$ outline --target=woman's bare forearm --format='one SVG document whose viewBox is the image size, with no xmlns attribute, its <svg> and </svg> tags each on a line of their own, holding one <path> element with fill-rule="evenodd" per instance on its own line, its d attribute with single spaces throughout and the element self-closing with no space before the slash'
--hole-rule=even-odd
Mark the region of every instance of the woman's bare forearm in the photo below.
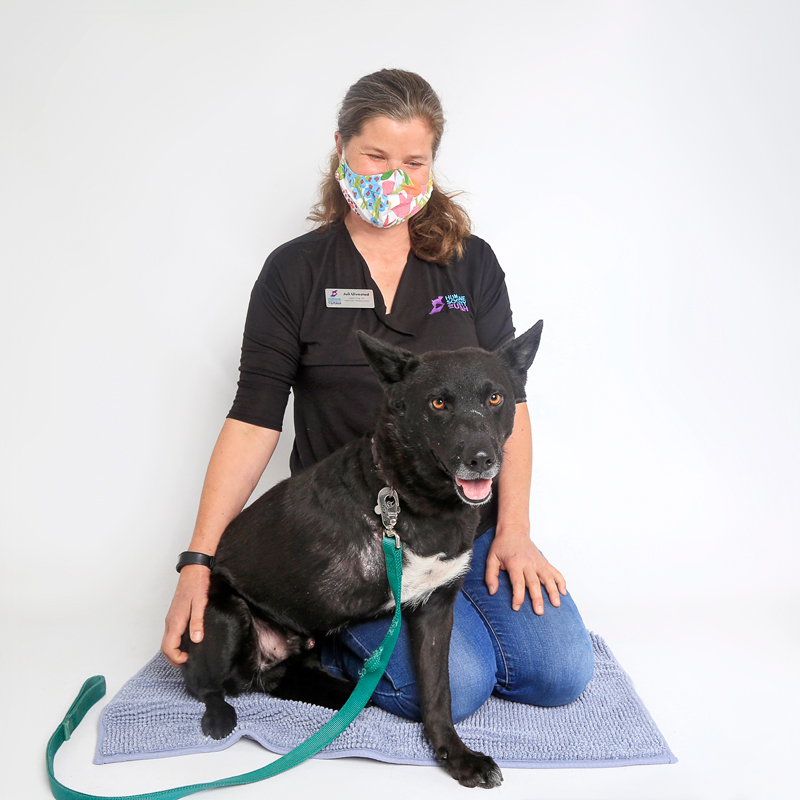
<svg viewBox="0 0 800 800">
<path fill-rule="evenodd" d="M 278 431 L 253 425 L 232 419 L 226 419 L 211 456 L 202 491 L 197 518 L 189 549 L 214 556 L 222 534 L 230 521 L 241 511 L 256 486 L 274 451 L 280 435 Z"/>
<path fill-rule="evenodd" d="M 531 484 L 532 452 L 530 419 L 526 403 L 519 403 L 516 408 L 513 432 L 505 444 L 503 465 L 498 477 L 498 507 L 497 536 L 511 535 L 528 537 L 530 529 L 529 508 Z"/>
</svg>

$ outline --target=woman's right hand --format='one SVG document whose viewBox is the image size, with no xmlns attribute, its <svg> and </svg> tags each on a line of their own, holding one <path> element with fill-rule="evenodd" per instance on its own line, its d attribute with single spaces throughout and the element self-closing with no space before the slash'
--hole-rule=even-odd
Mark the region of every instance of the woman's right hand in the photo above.
<svg viewBox="0 0 800 800">
<path fill-rule="evenodd" d="M 188 659 L 188 654 L 180 649 L 181 639 L 188 626 L 192 642 L 200 642 L 203 637 L 203 618 L 208 596 L 210 577 L 210 568 L 200 565 L 186 565 L 181 570 L 177 588 L 165 621 L 165 631 L 160 650 L 174 667 L 178 667 Z"/>
</svg>

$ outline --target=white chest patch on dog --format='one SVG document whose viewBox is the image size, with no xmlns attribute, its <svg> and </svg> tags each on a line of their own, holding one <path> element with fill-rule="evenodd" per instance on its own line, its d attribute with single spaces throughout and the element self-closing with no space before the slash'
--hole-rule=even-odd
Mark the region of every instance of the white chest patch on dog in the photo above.
<svg viewBox="0 0 800 800">
<path fill-rule="evenodd" d="M 449 584 L 468 571 L 471 559 L 472 551 L 470 550 L 452 559 L 446 559 L 444 552 L 433 556 L 419 556 L 407 548 L 404 551 L 404 558 L 401 591 L 401 604 L 413 607 L 423 604 L 438 587 Z M 394 599 L 390 598 L 383 610 L 394 609 Z"/>
</svg>

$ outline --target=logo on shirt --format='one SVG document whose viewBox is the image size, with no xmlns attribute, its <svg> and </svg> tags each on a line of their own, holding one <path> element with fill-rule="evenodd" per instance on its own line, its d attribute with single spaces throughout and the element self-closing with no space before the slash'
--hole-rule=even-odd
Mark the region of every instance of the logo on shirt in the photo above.
<svg viewBox="0 0 800 800">
<path fill-rule="evenodd" d="M 440 296 L 431 300 L 432 304 L 432 309 L 429 313 L 429 315 L 442 311 L 445 307 L 462 311 L 467 312 L 469 311 L 465 295 L 452 294 Z"/>
</svg>

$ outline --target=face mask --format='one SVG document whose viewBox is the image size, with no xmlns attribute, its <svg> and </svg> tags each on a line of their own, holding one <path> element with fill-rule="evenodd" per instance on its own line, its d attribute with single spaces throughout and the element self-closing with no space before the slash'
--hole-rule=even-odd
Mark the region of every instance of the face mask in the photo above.
<svg viewBox="0 0 800 800">
<path fill-rule="evenodd" d="M 347 164 L 343 151 L 336 176 L 345 198 L 352 209 L 365 221 L 379 228 L 389 227 L 402 223 L 422 209 L 429 199 L 433 188 L 433 179 L 432 174 L 426 186 L 415 184 L 407 173 L 399 169 L 380 174 L 365 176 L 354 173 Z"/>
</svg>

